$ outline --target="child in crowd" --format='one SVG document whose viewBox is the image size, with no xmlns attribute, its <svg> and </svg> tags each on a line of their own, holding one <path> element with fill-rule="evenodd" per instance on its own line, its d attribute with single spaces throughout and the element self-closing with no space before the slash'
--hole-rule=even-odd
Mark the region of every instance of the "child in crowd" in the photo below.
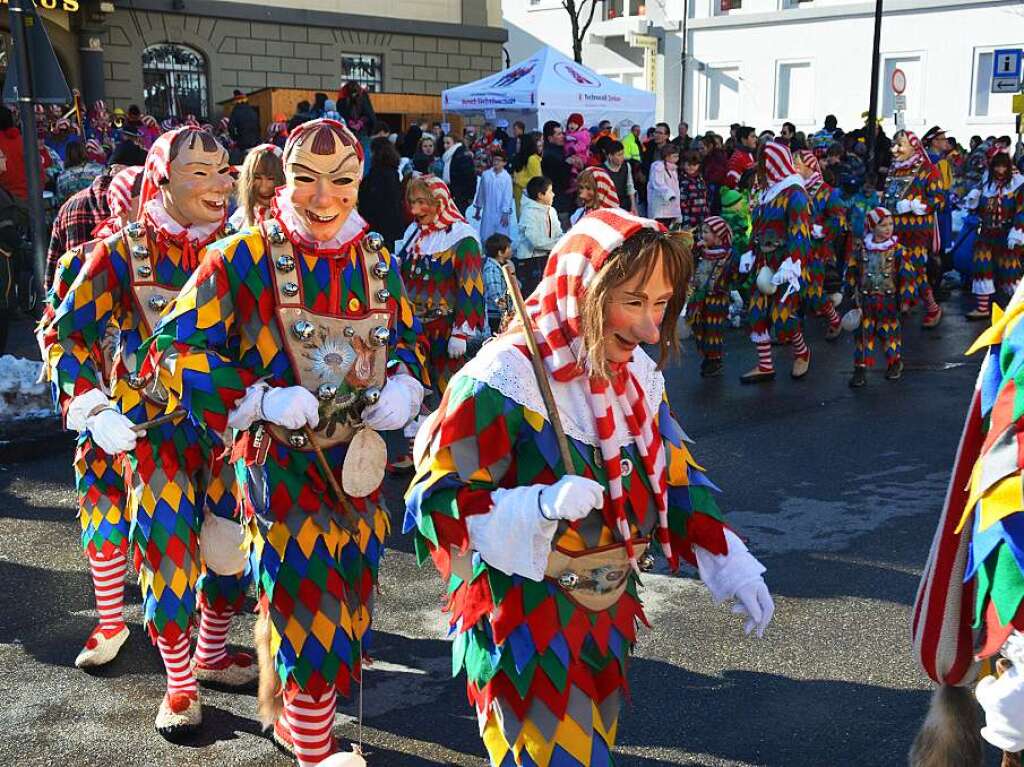
<svg viewBox="0 0 1024 767">
<path fill-rule="evenodd" d="M 489 236 L 484 244 L 486 256 L 484 263 L 483 272 L 486 312 L 491 333 L 497 335 L 501 330 L 505 316 L 511 311 L 511 305 L 503 272 L 503 267 L 512 260 L 512 245 L 509 237 L 499 232 Z"/>
<path fill-rule="evenodd" d="M 647 201 L 648 205 L 647 214 L 669 228 L 680 219 L 680 185 L 678 171 L 679 150 L 677 144 L 667 143 L 660 149 L 660 159 L 652 163 L 648 183 Z"/>
<path fill-rule="evenodd" d="M 893 234 L 894 224 L 892 215 L 885 207 L 875 207 L 865 216 L 865 236 L 854 247 L 848 262 L 846 275 L 847 285 L 854 293 L 856 303 L 861 313 L 860 323 L 855 332 L 854 373 L 848 384 L 855 389 L 866 385 L 866 369 L 874 365 L 876 345 L 884 346 L 887 365 L 886 379 L 896 381 L 902 376 L 900 304 L 901 289 L 916 280 L 914 264 Z"/>
<path fill-rule="evenodd" d="M 492 234 L 499 233 L 508 236 L 513 208 L 513 190 L 512 177 L 506 170 L 506 154 L 501 148 L 495 148 L 491 153 L 491 166 L 481 174 L 474 202 L 476 210 L 475 217 L 480 223 L 480 239 L 485 242 Z"/>
<path fill-rule="evenodd" d="M 732 232 L 728 223 L 722 217 L 712 216 L 704 220 L 696 253 L 700 259 L 695 269 L 691 283 L 687 303 L 687 317 L 699 352 L 703 358 L 700 370 L 701 377 L 714 377 L 722 375 L 723 365 L 724 332 L 728 319 L 730 300 L 729 281 L 733 263 Z"/>
<path fill-rule="evenodd" d="M 695 151 L 687 151 L 682 158 L 682 171 L 679 175 L 679 192 L 681 219 L 680 223 L 681 227 L 696 232 L 700 231 L 704 219 L 710 215 L 707 186 L 701 172 L 701 161 L 699 153 Z"/>
<path fill-rule="evenodd" d="M 540 282 L 550 251 L 561 237 L 563 233 L 556 211 L 552 206 L 554 193 L 551 180 L 544 176 L 539 176 L 529 180 L 526 189 L 526 196 L 522 202 L 519 220 L 519 236 L 516 257 L 516 272 L 521 284 L 524 297 L 529 296 Z"/>
</svg>

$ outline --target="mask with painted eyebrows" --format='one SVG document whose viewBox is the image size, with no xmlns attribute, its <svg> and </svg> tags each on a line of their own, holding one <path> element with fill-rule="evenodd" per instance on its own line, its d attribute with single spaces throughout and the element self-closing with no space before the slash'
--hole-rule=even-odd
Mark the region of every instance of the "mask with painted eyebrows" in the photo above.
<svg viewBox="0 0 1024 767">
<path fill-rule="evenodd" d="M 341 228 L 357 203 L 359 182 L 362 175 L 362 163 L 353 147 L 345 145 L 336 134 L 313 131 L 287 153 L 285 164 L 286 184 L 290 191 L 295 211 L 315 239 L 322 242 L 331 240 Z M 333 150 L 323 154 L 325 135 L 329 135 L 333 143 Z"/>
<path fill-rule="evenodd" d="M 184 226 L 216 223 L 222 221 L 226 215 L 228 199 L 233 188 L 234 181 L 231 175 L 226 151 L 219 144 L 212 150 L 204 149 L 202 141 L 196 140 L 192 146 L 184 144 L 169 165 L 167 182 L 161 187 L 166 210 L 180 224 Z"/>
</svg>

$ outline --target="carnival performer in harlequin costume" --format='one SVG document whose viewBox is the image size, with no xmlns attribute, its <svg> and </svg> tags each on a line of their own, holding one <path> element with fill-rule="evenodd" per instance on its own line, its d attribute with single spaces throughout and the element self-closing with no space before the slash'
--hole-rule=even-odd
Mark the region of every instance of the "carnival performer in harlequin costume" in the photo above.
<svg viewBox="0 0 1024 767">
<path fill-rule="evenodd" d="M 581 205 L 570 217 L 573 226 L 585 215 L 594 210 L 610 208 L 620 208 L 621 204 L 612 178 L 605 169 L 593 165 L 582 170 L 576 180 L 576 192 Z"/>
<path fill-rule="evenodd" d="M 810 206 L 811 244 L 809 257 L 803 266 L 802 281 L 804 289 L 801 301 L 805 311 L 824 318 L 828 324 L 824 339 L 830 341 L 838 339 L 842 329 L 839 316 L 833 303 L 825 291 L 825 279 L 827 267 L 835 262 L 833 243 L 839 242 L 845 230 L 845 213 L 840 192 L 824 182 L 819 161 L 814 152 L 809 150 L 799 150 L 794 157 L 797 169 L 803 179 Z"/>
<path fill-rule="evenodd" d="M 129 636 L 123 613 L 125 580 L 128 566 L 129 519 L 120 457 L 112 457 L 94 444 L 88 434 L 80 434 L 73 464 L 78 498 L 78 517 L 82 528 L 81 541 L 88 560 L 99 621 L 74 662 L 78 668 L 100 667 L 113 660 Z M 112 214 L 111 219 L 97 227 L 96 233 L 101 237 L 113 235 L 137 213 L 138 185 L 141 181 L 142 166 L 131 166 L 115 174 L 105 196 Z M 96 239 L 70 250 L 59 259 L 52 284 L 37 331 L 43 359 L 47 359 L 45 335 L 58 307 L 80 271 L 86 255 L 96 246 Z M 103 354 L 94 362 L 104 390 L 109 392 L 112 367 L 112 347 L 116 342 L 116 336 L 110 336 L 102 346 Z M 67 427 L 81 433 L 84 425 L 72 421 Z"/>
<path fill-rule="evenodd" d="M 1005 311 L 994 305 L 991 326 L 975 341 L 968 353 L 987 350 L 971 400 L 941 514 L 915 602 L 912 625 L 914 650 L 922 669 L 937 686 L 928 717 L 917 737 L 909 763 L 915 767 L 938 764 L 983 764 L 974 699 L 969 691 L 983 668 L 979 661 L 994 660 L 999 653 L 1013 661 L 1015 667 L 997 679 L 989 676 L 978 682 L 975 694 L 987 717 L 980 735 L 994 745 L 1014 754 L 1024 749 L 1024 689 L 1021 645 L 1024 628 L 1024 530 L 1022 526 L 1024 459 L 1022 422 L 1020 418 L 1022 354 L 1024 347 L 1024 288 L 1018 286 Z"/>
<path fill-rule="evenodd" d="M 968 194 L 967 207 L 976 209 L 980 222 L 980 231 L 974 247 L 972 291 L 975 297 L 976 308 L 966 314 L 968 320 L 986 319 L 990 316 L 992 296 L 998 292 L 1010 297 L 1015 290 L 1024 268 L 1021 249 L 1024 245 L 1024 176 L 1016 171 L 1009 155 L 1001 151 L 994 151 L 990 160 L 987 181 L 979 188 Z"/>
<path fill-rule="evenodd" d="M 110 456 L 124 455 L 130 463 L 131 538 L 142 590 L 145 625 L 162 656 L 167 673 L 167 689 L 156 718 L 157 731 L 171 739 L 197 729 L 203 718 L 196 679 L 237 687 L 253 682 L 257 672 L 251 656 L 227 652 L 226 644 L 230 618 L 241 608 L 251 575 L 243 543 L 232 467 L 193 423 L 181 416 L 138 433 L 135 428 L 174 410 L 156 377 L 137 374 L 143 342 L 155 328 L 161 313 L 194 272 L 208 244 L 225 233 L 226 204 L 233 182 L 225 152 L 208 133 L 186 127 L 161 135 L 148 154 L 140 200 L 141 219 L 101 242 L 92 250 L 55 314 L 46 336 L 51 373 L 68 425 L 81 425 L 95 444 Z M 114 360 L 112 393 L 105 393 L 96 363 L 111 327 L 119 332 Z M 196 609 L 202 607 L 196 653 L 191 655 L 189 640 Z"/>
<path fill-rule="evenodd" d="M 795 379 L 803 378 L 809 369 L 810 351 L 805 342 L 799 317 L 802 269 L 810 254 L 809 202 L 801 178 L 795 169 L 789 148 L 771 141 L 763 147 L 757 166 L 758 191 L 754 197 L 752 248 L 740 258 L 740 273 L 753 271 L 758 275 L 750 309 L 751 340 L 757 348 L 758 365 L 740 377 L 742 383 L 749 384 L 773 380 L 775 376 L 771 347 L 773 335 L 779 343 L 793 345 L 794 361 L 791 376 Z"/>
<path fill-rule="evenodd" d="M 274 144 L 260 144 L 248 151 L 239 173 L 237 198 L 238 206 L 229 220 L 238 229 L 255 225 L 263 221 L 270 213 L 277 188 L 285 183 L 282 161 L 282 149 Z"/>
<path fill-rule="evenodd" d="M 893 234 L 893 217 L 887 209 L 878 206 L 867 213 L 865 223 L 866 233 L 861 242 L 851 250 L 846 269 L 847 288 L 853 293 L 861 317 L 855 333 L 854 373 L 848 384 L 854 388 L 865 386 L 867 367 L 873 367 L 877 350 L 884 350 L 887 368 L 886 375 L 887 380 L 897 380 L 902 376 L 903 365 L 901 356 L 902 342 L 900 303 L 904 283 L 917 279 L 914 264 Z"/>
<path fill-rule="evenodd" d="M 917 275 L 916 285 L 907 285 L 901 298 L 903 307 L 907 309 L 919 301 L 924 304 L 925 312 L 921 327 L 934 328 L 941 322 L 943 311 L 936 301 L 928 281 L 927 269 L 930 253 L 939 246 L 935 212 L 941 201 L 941 178 L 938 171 L 931 162 L 919 138 L 911 131 L 900 131 L 894 138 L 893 159 L 882 193 L 882 206 L 893 212 L 895 236 L 914 262 Z"/>
<path fill-rule="evenodd" d="M 286 183 L 278 192 L 272 217 L 212 247 L 196 274 L 156 332 L 147 363 L 160 366 L 174 405 L 180 405 L 212 437 L 230 428 L 238 431 L 234 449 L 244 481 L 244 506 L 257 520 L 261 545 L 258 585 L 261 616 L 257 633 L 261 672 L 261 712 L 279 744 L 293 750 L 301 767 L 320 763 L 334 751 L 331 734 L 337 692 L 348 695 L 352 679 L 359 680 L 371 620 L 370 605 L 389 522 L 379 488 L 387 455 L 377 431 L 398 429 L 418 414 L 423 395 L 419 326 L 403 288 L 397 264 L 355 210 L 363 153 L 357 138 L 338 121 L 321 119 L 305 123 L 292 132 L 283 153 Z"/>
<path fill-rule="evenodd" d="M 688 246 L 653 221 L 612 209 L 588 213 L 560 242 L 551 255 L 542 281 L 526 306 L 564 432 L 572 466 L 567 469 L 519 324 L 490 343 L 452 379 L 441 405 L 417 436 L 417 475 L 407 495 L 406 530 L 413 530 L 420 557 L 430 556 L 448 585 L 455 672 L 466 671 L 468 696 L 476 712 L 491 766 L 610 765 L 622 695 L 628 688 L 626 672 L 639 621 L 646 622 L 639 594 L 640 572 L 653 565 L 652 551 L 664 554 L 673 569 L 683 560 L 697 564 L 716 601 L 735 597 L 750 630 L 762 634 L 775 610 L 758 562 L 723 521 L 712 495 L 715 489 L 689 453 L 685 435 L 670 412 L 659 367 L 639 346 L 658 343 L 664 356 L 675 346 L 675 329 L 690 274 Z"/>
<path fill-rule="evenodd" d="M 481 333 L 486 323 L 480 242 L 475 231 L 458 210 L 445 183 L 437 177 L 428 175 L 412 179 L 407 186 L 406 196 L 414 220 L 397 246 L 403 281 L 418 318 L 422 324 L 427 346 L 429 380 L 440 396 L 452 376 L 464 363 L 468 337 Z"/>
<path fill-rule="evenodd" d="M 727 222 L 719 216 L 709 216 L 703 221 L 701 240 L 694 253 L 698 258 L 687 302 L 687 320 L 691 327 L 698 350 L 703 358 L 700 369 L 701 377 L 715 377 L 722 375 L 725 331 L 728 320 L 728 311 L 731 299 L 729 285 L 733 269 L 732 248 L 732 232 Z"/>
</svg>

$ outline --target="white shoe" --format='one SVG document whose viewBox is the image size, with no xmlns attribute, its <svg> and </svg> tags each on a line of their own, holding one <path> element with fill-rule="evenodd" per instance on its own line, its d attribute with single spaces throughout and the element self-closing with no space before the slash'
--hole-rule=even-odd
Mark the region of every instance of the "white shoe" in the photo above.
<svg viewBox="0 0 1024 767">
<path fill-rule="evenodd" d="M 320 762 L 318 767 L 366 767 L 367 763 L 361 754 L 353 752 L 336 752 Z"/>
<path fill-rule="evenodd" d="M 155 722 L 155 730 L 166 739 L 173 741 L 180 737 L 189 735 L 198 729 L 202 722 L 202 709 L 198 694 L 178 693 L 166 693 L 162 701 Z"/>
<path fill-rule="evenodd" d="M 75 660 L 75 666 L 82 669 L 101 666 L 110 662 L 115 658 L 126 641 L 130 633 L 127 626 L 122 625 L 120 630 L 111 634 L 106 633 L 106 630 L 99 626 L 95 628 Z"/>
</svg>

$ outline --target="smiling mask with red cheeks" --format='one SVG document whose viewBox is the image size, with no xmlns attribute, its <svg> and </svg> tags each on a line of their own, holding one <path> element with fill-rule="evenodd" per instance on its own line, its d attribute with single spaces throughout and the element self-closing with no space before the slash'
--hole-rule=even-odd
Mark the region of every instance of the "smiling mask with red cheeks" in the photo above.
<svg viewBox="0 0 1024 767">
<path fill-rule="evenodd" d="M 231 175 L 226 151 L 219 144 L 212 150 L 204 149 L 202 141 L 196 140 L 192 145 L 186 144 L 180 148 L 174 160 L 170 163 L 167 182 L 161 187 L 164 207 L 169 215 L 184 227 L 222 222 L 226 216 L 228 200 L 233 188 L 234 181 Z"/>
<path fill-rule="evenodd" d="M 338 233 L 357 203 L 359 182 L 362 175 L 362 163 L 354 147 L 346 146 L 334 132 L 314 130 L 289 152 L 285 160 L 286 185 L 291 193 L 291 201 L 297 216 L 312 237 L 319 242 L 328 242 Z M 322 143 L 328 136 L 333 143 L 333 150 L 324 153 Z"/>
</svg>

